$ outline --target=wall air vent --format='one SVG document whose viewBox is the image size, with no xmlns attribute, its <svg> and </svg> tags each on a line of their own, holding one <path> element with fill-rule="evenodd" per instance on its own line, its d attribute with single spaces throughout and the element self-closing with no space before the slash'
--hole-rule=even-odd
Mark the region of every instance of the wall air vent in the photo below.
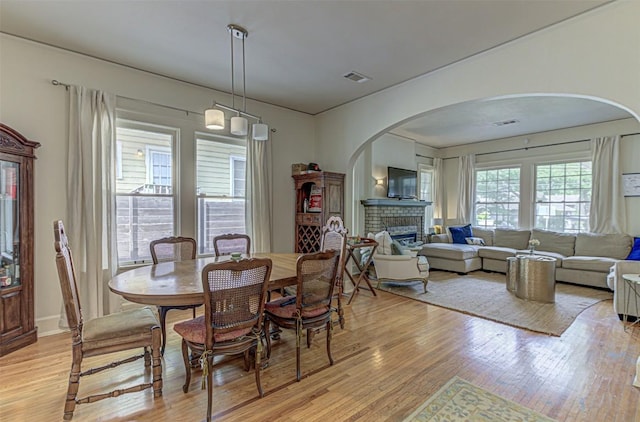
<svg viewBox="0 0 640 422">
<path fill-rule="evenodd" d="M 497 127 L 509 125 L 514 124 L 519 122 L 519 120 L 511 119 L 513 120 L 508 120 L 497 122 L 492 123 L 492 125 Z"/>
<path fill-rule="evenodd" d="M 367 81 L 371 80 L 371 78 L 357 72 L 353 71 L 352 71 L 342 76 L 348 79 L 359 83 L 363 83 Z"/>
</svg>

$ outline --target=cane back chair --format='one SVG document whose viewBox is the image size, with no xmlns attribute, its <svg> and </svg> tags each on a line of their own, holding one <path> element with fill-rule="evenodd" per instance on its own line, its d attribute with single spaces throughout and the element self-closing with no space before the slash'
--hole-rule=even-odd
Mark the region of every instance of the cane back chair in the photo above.
<svg viewBox="0 0 640 422">
<path fill-rule="evenodd" d="M 217 355 L 231 355 L 244 354 L 244 367 L 247 372 L 250 368 L 250 352 L 254 352 L 254 368 L 256 383 L 260 397 L 264 395 L 260 379 L 260 374 L 262 367 L 261 359 L 263 351 L 263 318 L 265 302 L 272 265 L 272 261 L 266 257 L 207 264 L 202 271 L 202 280 L 204 296 L 205 312 L 203 316 L 175 324 L 173 329 L 182 336 L 182 352 L 186 375 L 183 391 L 187 394 L 191 380 L 191 361 L 189 357 L 189 348 L 193 355 L 199 355 L 203 370 L 203 382 L 206 378 L 206 387 L 208 392 L 207 405 L 207 421 L 211 418 L 213 387 L 213 358 Z"/>
<path fill-rule="evenodd" d="M 153 387 L 154 397 L 160 397 L 162 393 L 162 374 L 160 349 L 161 339 L 160 327 L 153 311 L 149 308 L 140 308 L 99 317 L 85 322 L 82 313 L 75 269 L 64 226 L 62 221 L 54 221 L 54 244 L 56 252 L 56 262 L 68 324 L 72 335 L 72 363 L 64 411 L 64 420 L 71 420 L 77 404 L 89 403 L 111 397 L 116 397 L 122 394 L 141 391 Z M 144 357 L 144 367 L 152 366 L 152 382 L 141 384 L 81 398 L 77 398 L 80 378 L 136 360 Z M 83 358 L 128 350 L 142 347 L 145 353 L 116 361 L 107 365 L 81 372 Z"/>
<path fill-rule="evenodd" d="M 343 277 L 346 255 L 346 247 L 348 231 L 344 226 L 341 218 L 337 216 L 331 216 L 322 230 L 321 245 L 320 247 L 321 251 L 336 250 L 339 254 L 339 259 L 336 277 L 336 284 L 334 288 L 334 298 L 336 298 L 337 305 L 334 309 L 338 315 L 338 320 L 341 328 L 344 329 L 344 311 L 342 307 L 343 283 Z"/>
<path fill-rule="evenodd" d="M 213 240 L 215 256 L 228 255 L 235 252 L 249 254 L 251 249 L 251 240 L 249 236 L 245 234 L 237 234 L 234 233 L 230 234 L 226 234 L 215 236 Z"/>
<path fill-rule="evenodd" d="M 331 321 L 332 309 L 331 304 L 339 260 L 338 252 L 331 250 L 329 251 L 301 255 L 297 261 L 297 280 L 295 296 L 287 296 L 268 302 L 265 307 L 265 332 L 269 333 L 271 322 L 280 328 L 296 330 L 296 378 L 299 382 L 301 378 L 300 359 L 300 346 L 303 330 L 307 330 L 308 339 L 313 329 L 326 327 L 327 334 L 326 347 L 330 365 L 334 365 L 330 349 L 333 326 Z M 267 360 L 271 357 L 271 336 L 266 336 L 267 344 Z"/>
<path fill-rule="evenodd" d="M 167 237 L 150 242 L 150 249 L 153 262 L 156 264 L 163 262 L 174 262 L 186 260 L 191 260 L 196 258 L 196 242 L 193 238 L 181 237 Z M 169 310 L 174 309 L 184 310 L 187 309 L 192 309 L 194 319 L 196 316 L 196 308 L 200 306 L 198 303 L 193 305 L 173 306 L 157 306 L 162 334 L 162 341 L 161 352 L 163 356 L 166 345 L 166 315 Z"/>
</svg>

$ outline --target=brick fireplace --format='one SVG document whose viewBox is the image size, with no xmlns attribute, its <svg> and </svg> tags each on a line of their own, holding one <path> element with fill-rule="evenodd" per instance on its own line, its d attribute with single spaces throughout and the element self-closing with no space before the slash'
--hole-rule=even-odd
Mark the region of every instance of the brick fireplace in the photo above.
<svg viewBox="0 0 640 422">
<path fill-rule="evenodd" d="M 392 238 L 400 240 L 406 240 L 411 242 L 420 241 L 424 242 L 424 221 L 425 207 L 431 204 L 430 202 L 413 200 L 403 200 L 375 198 L 360 201 L 365 208 L 365 216 L 364 233 L 374 233 L 386 230 L 391 234 Z"/>
</svg>

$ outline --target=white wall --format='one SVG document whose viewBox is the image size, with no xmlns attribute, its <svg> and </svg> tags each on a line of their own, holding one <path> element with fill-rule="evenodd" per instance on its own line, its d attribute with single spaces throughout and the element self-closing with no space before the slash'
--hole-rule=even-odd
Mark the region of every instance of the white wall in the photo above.
<svg viewBox="0 0 640 422">
<path fill-rule="evenodd" d="M 35 180 L 35 292 L 36 321 L 41 335 L 56 329 L 61 303 L 61 297 L 54 260 L 52 221 L 66 216 L 66 154 L 68 95 L 64 88 L 53 86 L 51 80 L 56 79 L 66 83 L 104 90 L 118 95 L 200 112 L 210 106 L 213 100 L 229 105 L 229 95 L 146 73 L 5 35 L 0 33 L 0 121 L 43 145 L 36 151 Z M 272 134 L 274 211 L 273 216 L 273 250 L 279 252 L 293 252 L 294 236 L 294 191 L 291 176 L 291 163 L 316 161 L 313 118 L 308 115 L 248 100 L 247 110 L 262 117 L 277 132 Z M 194 207 L 189 204 L 194 192 L 186 192 L 182 199 L 186 207 L 180 224 L 184 235 L 194 235 Z M 185 167 L 193 165 L 194 150 L 192 134 L 183 133 L 180 153 Z M 203 117 L 190 115 L 191 119 L 198 120 L 203 131 Z M 182 188 L 194 188 L 191 184 L 181 184 Z M 175 114 L 176 119 L 185 119 L 184 115 Z M 72 229 L 72 222 L 67 222 L 67 228 Z"/>
<path fill-rule="evenodd" d="M 352 177 L 349 170 L 368 142 L 407 120 L 435 109 L 463 102 L 487 98 L 538 94 L 573 95 L 602 100 L 621 106 L 638 118 L 640 114 L 640 29 L 636 19 L 640 14 L 640 1 L 618 1 L 450 66 L 321 114 L 316 118 L 320 160 L 335 170 L 347 173 L 347 197 L 352 194 Z M 345 225 L 350 226 L 352 209 L 347 209 Z"/>
</svg>

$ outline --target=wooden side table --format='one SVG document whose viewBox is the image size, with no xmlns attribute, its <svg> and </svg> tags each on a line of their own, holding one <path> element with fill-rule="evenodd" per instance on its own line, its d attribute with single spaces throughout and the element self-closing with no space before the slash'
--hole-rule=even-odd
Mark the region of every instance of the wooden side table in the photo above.
<svg viewBox="0 0 640 422">
<path fill-rule="evenodd" d="M 362 238 L 357 242 L 351 240 L 354 238 L 349 238 L 346 246 L 347 256 L 345 263 L 344 274 L 346 274 L 354 285 L 354 288 L 347 304 L 351 303 L 356 293 L 359 291 L 361 282 L 364 281 L 368 286 L 368 290 L 372 292 L 373 296 L 377 296 L 375 291 L 372 286 L 368 277 L 367 271 L 373 259 L 373 257 L 378 246 L 378 244 L 375 240 L 367 238 Z M 365 263 L 361 264 L 354 254 L 354 251 L 363 248 L 371 248 L 371 253 Z M 356 267 L 360 272 L 356 281 L 348 268 L 348 264 L 350 260 L 354 263 Z"/>
</svg>

